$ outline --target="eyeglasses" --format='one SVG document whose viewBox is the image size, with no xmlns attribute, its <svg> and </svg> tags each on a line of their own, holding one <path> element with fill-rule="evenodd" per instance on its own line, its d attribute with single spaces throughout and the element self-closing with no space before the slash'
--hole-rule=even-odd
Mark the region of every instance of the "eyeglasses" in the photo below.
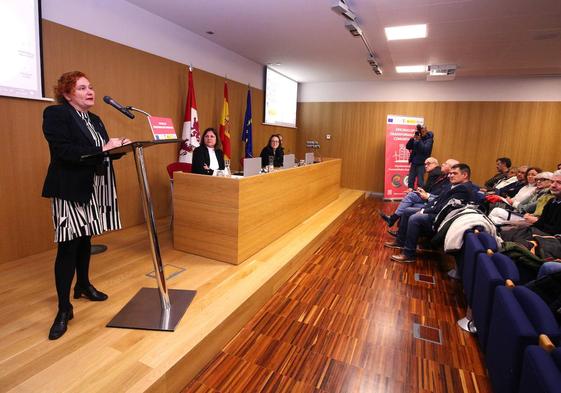
<svg viewBox="0 0 561 393">
<path fill-rule="evenodd" d="M 536 181 L 549 181 L 550 179 L 541 178 L 537 178 L 537 179 L 534 180 Z"/>
</svg>

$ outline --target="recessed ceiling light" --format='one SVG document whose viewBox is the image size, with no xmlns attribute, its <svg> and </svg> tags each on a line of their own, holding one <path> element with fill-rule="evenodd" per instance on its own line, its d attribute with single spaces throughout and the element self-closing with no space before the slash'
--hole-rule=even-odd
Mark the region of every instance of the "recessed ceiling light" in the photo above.
<svg viewBox="0 0 561 393">
<path fill-rule="evenodd" d="M 427 66 L 425 65 L 414 65 L 410 66 L 396 66 L 395 68 L 397 73 L 422 73 L 427 71 Z"/>
<path fill-rule="evenodd" d="M 418 25 L 399 26 L 391 27 L 386 27 L 385 30 L 386 36 L 388 41 L 395 40 L 410 39 L 423 38 L 427 37 L 427 24 L 420 24 Z"/>
</svg>

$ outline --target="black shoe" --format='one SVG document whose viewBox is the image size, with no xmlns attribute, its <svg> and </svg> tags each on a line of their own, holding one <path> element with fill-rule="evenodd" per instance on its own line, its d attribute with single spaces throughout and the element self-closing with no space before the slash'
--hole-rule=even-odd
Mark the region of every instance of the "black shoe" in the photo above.
<svg viewBox="0 0 561 393">
<path fill-rule="evenodd" d="M 55 340 L 61 337 L 65 333 L 67 329 L 67 325 L 69 320 L 73 319 L 73 311 L 72 309 L 68 311 L 59 311 L 56 316 L 54 321 L 50 329 L 48 338 L 51 340 Z"/>
<path fill-rule="evenodd" d="M 92 285 L 87 286 L 89 287 L 83 288 L 76 286 L 74 289 L 74 298 L 77 299 L 83 296 L 87 298 L 91 301 L 104 301 L 108 299 L 108 295 L 98 290 Z"/>
<path fill-rule="evenodd" d="M 390 226 L 392 225 L 389 225 L 390 220 L 390 216 L 389 216 L 385 214 L 381 211 L 378 212 L 378 213 L 381 218 Z"/>
<path fill-rule="evenodd" d="M 398 231 L 393 230 L 389 229 L 388 231 L 387 229 L 387 233 L 394 237 L 397 237 L 398 235 Z"/>
<path fill-rule="evenodd" d="M 398 221 L 400 217 L 398 215 L 394 214 L 393 214 L 390 216 L 387 215 L 380 211 L 379 212 L 379 216 L 386 222 L 389 227 L 391 227 Z"/>
<path fill-rule="evenodd" d="M 387 222 L 389 227 L 392 227 L 399 219 L 401 217 L 395 214 L 391 214 L 393 215 L 389 216 Z"/>
</svg>

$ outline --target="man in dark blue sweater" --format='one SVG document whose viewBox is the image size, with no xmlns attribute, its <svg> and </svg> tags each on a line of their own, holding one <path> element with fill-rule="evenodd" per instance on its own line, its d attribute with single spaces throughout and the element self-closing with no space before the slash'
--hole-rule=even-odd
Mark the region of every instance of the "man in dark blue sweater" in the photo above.
<svg viewBox="0 0 561 393">
<path fill-rule="evenodd" d="M 452 167 L 449 176 L 451 187 L 433 200 L 427 207 L 416 213 L 410 214 L 405 213 L 400 219 L 398 235 L 395 241 L 385 243 L 386 247 L 394 248 L 402 250 L 401 254 L 392 256 L 391 259 L 395 261 L 407 263 L 415 262 L 416 250 L 418 240 L 421 234 L 428 234 L 432 233 L 432 225 L 437 215 L 446 205 L 451 199 L 456 199 L 468 202 L 475 200 L 476 196 L 474 191 L 474 187 L 470 180 L 471 170 L 467 164 L 460 163 Z"/>
<path fill-rule="evenodd" d="M 410 167 L 408 178 L 408 187 L 413 190 L 415 186 L 415 180 L 416 178 L 419 187 L 424 187 L 424 176 L 425 170 L 424 166 L 425 160 L 431 156 L 434 138 L 433 133 L 424 126 L 417 124 L 417 129 L 413 137 L 408 142 L 406 145 L 406 149 L 410 151 L 409 161 Z"/>
</svg>

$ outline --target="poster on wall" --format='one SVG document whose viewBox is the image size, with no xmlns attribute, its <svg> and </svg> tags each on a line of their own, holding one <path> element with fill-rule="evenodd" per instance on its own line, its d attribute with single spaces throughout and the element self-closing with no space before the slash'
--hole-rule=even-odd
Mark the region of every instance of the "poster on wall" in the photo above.
<svg viewBox="0 0 561 393">
<path fill-rule="evenodd" d="M 384 189 L 384 199 L 401 199 L 406 193 L 409 168 L 409 151 L 405 148 L 408 141 L 414 134 L 417 124 L 424 124 L 424 118 L 399 115 L 387 115 L 386 132 L 385 166 Z"/>
</svg>

